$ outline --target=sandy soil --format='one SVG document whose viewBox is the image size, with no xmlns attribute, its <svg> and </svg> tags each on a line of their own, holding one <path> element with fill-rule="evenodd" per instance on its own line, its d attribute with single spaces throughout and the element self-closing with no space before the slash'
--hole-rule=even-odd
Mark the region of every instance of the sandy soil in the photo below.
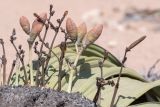
<svg viewBox="0 0 160 107">
<path fill-rule="evenodd" d="M 121 20 L 124 15 L 125 11 L 132 7 L 139 9 L 155 9 L 160 8 L 160 0 L 67 0 L 12 0 L 1 0 L 0 3 L 0 38 L 4 38 L 6 50 L 8 62 L 7 70 L 10 71 L 10 65 L 15 57 L 15 52 L 9 40 L 11 33 L 13 28 L 16 28 L 18 40 L 17 41 L 17 45 L 21 43 L 26 51 L 28 49 L 26 40 L 27 36 L 21 29 L 19 25 L 19 17 L 23 15 L 27 16 L 31 23 L 34 20 L 33 13 L 36 12 L 38 13 L 48 11 L 49 4 L 53 4 L 56 12 L 55 16 L 53 17 L 53 21 L 58 18 L 61 17 L 64 11 L 66 10 L 70 11 L 68 16 L 73 18 L 78 24 L 85 18 L 81 18 L 85 16 L 86 12 L 93 11 L 97 9 L 103 12 L 103 21 L 100 23 L 106 23 L 102 34 L 100 38 L 95 42 L 111 52 L 120 59 L 122 58 L 124 51 L 125 47 L 141 36 L 147 35 L 147 39 L 143 43 L 136 47 L 133 51 L 128 54 L 128 60 L 126 64 L 127 66 L 136 70 L 139 72 L 146 72 L 159 57 L 160 59 L 160 49 L 159 51 L 160 43 L 160 39 L 159 34 L 160 36 L 160 30 L 156 32 L 150 29 L 153 23 L 149 22 L 141 21 L 137 23 L 132 22 L 130 28 L 124 28 L 123 24 L 117 24 L 117 22 Z M 56 44 L 61 40 L 63 36 L 59 35 L 57 39 Z M 52 36 L 52 32 L 49 32 L 48 41 Z M 90 26 L 91 26 L 91 23 L 86 23 Z M 0 50 L 0 55 L 2 54 L 2 50 Z M 160 66 L 156 71 L 158 72 Z"/>
</svg>

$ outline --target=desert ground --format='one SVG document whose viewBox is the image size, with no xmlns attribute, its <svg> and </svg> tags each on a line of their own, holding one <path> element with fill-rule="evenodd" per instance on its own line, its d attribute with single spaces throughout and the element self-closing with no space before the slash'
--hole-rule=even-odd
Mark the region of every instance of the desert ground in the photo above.
<svg viewBox="0 0 160 107">
<path fill-rule="evenodd" d="M 117 58 L 121 60 L 123 56 L 125 48 L 131 43 L 135 40 L 144 35 L 148 36 L 143 42 L 135 48 L 127 55 L 128 59 L 126 63 L 126 66 L 134 69 L 138 72 L 143 73 L 147 73 L 150 67 L 154 64 L 156 60 L 160 58 L 160 1 L 158 0 L 0 0 L 0 38 L 3 38 L 5 42 L 5 46 L 7 55 L 7 70 L 9 74 L 11 68 L 11 64 L 15 56 L 16 53 L 10 42 L 10 36 L 14 27 L 17 35 L 16 45 L 21 44 L 26 51 L 26 57 L 27 55 L 28 45 L 26 40 L 28 37 L 22 30 L 19 24 L 19 18 L 22 16 L 27 16 L 31 24 L 35 18 L 33 15 L 34 12 L 39 13 L 44 12 L 48 12 L 50 3 L 52 4 L 56 12 L 52 20 L 55 24 L 55 19 L 60 18 L 65 10 L 69 11 L 68 17 L 71 17 L 77 24 L 77 25 L 84 21 L 86 21 L 89 31 L 92 26 L 98 23 L 104 24 L 103 32 L 100 38 L 95 42 L 106 49 L 116 56 Z M 59 43 L 62 39 L 64 35 L 60 34 L 57 39 L 55 45 Z M 50 41 L 53 36 L 53 32 L 49 31 L 47 40 Z M 156 67 L 155 72 L 159 73 L 160 67 L 160 63 Z M 130 13 L 132 14 L 127 16 L 130 16 L 126 18 L 126 13 Z M 2 50 L 0 47 L 0 57 L 2 54 Z M 65 21 L 63 25 L 65 28 Z M 27 61 L 27 57 L 25 60 Z"/>
</svg>

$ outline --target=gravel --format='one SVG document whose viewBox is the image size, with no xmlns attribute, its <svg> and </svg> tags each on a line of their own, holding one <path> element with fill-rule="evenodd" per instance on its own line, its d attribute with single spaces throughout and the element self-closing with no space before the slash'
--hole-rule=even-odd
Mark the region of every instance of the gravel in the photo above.
<svg viewBox="0 0 160 107">
<path fill-rule="evenodd" d="M 1 86 L 0 89 L 0 107 L 95 107 L 94 103 L 91 101 L 82 96 L 80 93 L 74 93 L 60 92 L 50 89 L 39 87 L 20 86 L 14 87 L 16 86 Z"/>
</svg>

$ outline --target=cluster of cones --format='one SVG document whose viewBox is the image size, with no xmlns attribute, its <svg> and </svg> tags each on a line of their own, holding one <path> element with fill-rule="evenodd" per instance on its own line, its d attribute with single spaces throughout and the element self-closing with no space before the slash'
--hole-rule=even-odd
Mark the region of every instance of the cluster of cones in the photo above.
<svg viewBox="0 0 160 107">
<path fill-rule="evenodd" d="M 70 38 L 72 41 L 76 41 L 77 45 L 78 44 L 82 43 L 83 47 L 87 47 L 90 44 L 94 42 L 98 39 L 101 34 L 103 29 L 103 25 L 99 24 L 100 25 L 97 25 L 91 29 L 91 30 L 87 32 L 87 28 L 85 23 L 84 22 L 82 23 L 77 27 L 73 20 L 70 18 L 69 17 L 66 21 L 66 27 L 67 33 Z M 30 28 L 30 23 L 28 19 L 24 16 L 23 15 L 20 19 L 20 24 L 23 30 L 26 34 L 30 36 L 30 38 L 28 40 L 29 43 L 32 44 L 33 44 L 34 40 L 36 39 L 37 35 L 39 35 L 43 28 L 44 24 L 39 21 L 38 22 L 38 18 L 37 20 L 36 18 L 32 24 L 32 28 Z M 40 17 L 43 21 L 44 23 L 47 19 L 47 13 L 42 13 L 38 15 L 40 16 Z"/>
<path fill-rule="evenodd" d="M 87 32 L 87 28 L 85 23 L 84 22 L 82 23 L 77 27 L 73 20 L 70 18 L 68 18 L 66 22 L 66 28 L 68 35 L 69 36 L 71 40 L 76 41 L 77 44 L 81 44 L 82 42 L 82 45 L 84 48 L 91 44 L 97 40 L 101 34 L 103 29 L 103 25 L 101 24 L 97 25 L 91 29 L 91 30 Z"/>
</svg>

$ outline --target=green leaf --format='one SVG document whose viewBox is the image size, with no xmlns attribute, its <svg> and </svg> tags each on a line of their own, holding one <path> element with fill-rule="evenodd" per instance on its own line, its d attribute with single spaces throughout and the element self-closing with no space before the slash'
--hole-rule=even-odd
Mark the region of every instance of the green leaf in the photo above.
<svg viewBox="0 0 160 107">
<path fill-rule="evenodd" d="M 102 58 L 104 57 L 104 54 L 106 54 L 105 51 L 108 51 L 103 48 L 95 44 L 90 44 L 92 45 L 89 45 L 85 51 L 83 53 L 84 56 L 94 56 Z M 118 66 L 121 66 L 121 62 L 113 55 L 109 52 L 108 60 Z M 75 47 L 75 45 L 74 44 L 69 42 L 68 44 L 67 42 L 67 46 L 70 50 L 71 49 L 76 52 Z"/>
<path fill-rule="evenodd" d="M 160 81 L 156 81 L 152 83 L 153 82 L 149 83 L 141 82 L 141 81 L 125 77 L 122 77 L 120 82 L 120 86 L 119 87 L 117 96 L 115 101 L 116 105 L 116 107 L 125 107 L 129 105 L 144 94 L 148 91 L 159 86 L 160 82 Z M 96 83 L 95 76 L 90 77 L 92 78 L 86 79 L 81 79 L 77 81 L 74 85 L 73 90 L 73 92 L 80 92 L 85 96 L 90 99 L 93 99 L 97 89 L 96 88 L 95 81 Z M 114 87 L 109 86 L 105 86 L 105 88 L 101 93 L 101 98 L 102 96 L 103 100 L 101 100 L 101 106 L 104 107 L 109 107 L 110 105 L 113 94 Z M 117 78 L 112 79 L 116 82 Z M 64 89 L 66 88 L 64 85 Z"/>
<path fill-rule="evenodd" d="M 72 92 L 79 92 L 83 94 L 86 97 L 92 100 L 94 97 L 97 90 L 96 83 L 96 78 L 101 76 L 100 75 L 100 69 L 98 63 L 99 59 L 103 58 L 105 54 L 106 54 L 104 49 L 96 45 L 90 45 L 83 53 L 80 57 L 76 69 L 77 67 L 77 75 L 74 75 Z M 160 87 L 160 81 L 151 82 L 151 83 L 147 82 L 142 76 L 132 69 L 124 67 L 123 70 L 119 88 L 117 96 L 115 102 L 116 100 L 116 106 L 119 107 L 125 107 L 130 105 L 137 100 L 142 96 L 148 94 L 146 95 L 151 95 L 155 97 L 159 102 L 160 100 L 160 93 L 159 95 Z M 119 74 L 121 64 L 119 60 L 110 53 L 108 59 L 104 62 L 103 71 L 103 77 L 107 80 L 113 80 L 116 84 L 117 77 Z M 49 63 L 48 70 L 48 75 L 45 76 L 45 80 L 49 81 L 46 85 L 51 88 L 57 89 L 58 72 L 59 64 L 57 59 L 53 54 Z M 101 93 L 103 100 L 101 100 L 101 103 L 102 107 L 109 107 L 112 98 L 114 87 L 109 86 L 105 86 Z M 68 87 L 68 82 L 70 70 L 65 60 L 63 66 L 63 70 L 66 74 L 62 80 L 62 90 L 66 91 Z M 71 62 L 74 62 L 76 55 L 74 44 L 68 43 L 66 53 L 64 58 L 68 58 Z M 58 57 L 60 57 L 61 51 L 58 46 L 53 49 L 53 50 Z M 22 79 L 19 79 L 19 84 L 23 84 L 23 83 Z M 24 77 L 23 71 L 22 73 L 21 71 L 19 76 Z M 15 76 L 14 77 L 13 75 L 12 80 L 14 80 Z M 36 74 L 35 70 L 34 72 L 34 76 Z M 14 85 L 14 81 L 12 81 L 13 83 Z M 28 76 L 29 78 L 29 73 Z"/>
<path fill-rule="evenodd" d="M 160 107 L 160 102 L 146 102 L 148 103 L 143 103 L 130 106 L 127 107 Z"/>
</svg>

